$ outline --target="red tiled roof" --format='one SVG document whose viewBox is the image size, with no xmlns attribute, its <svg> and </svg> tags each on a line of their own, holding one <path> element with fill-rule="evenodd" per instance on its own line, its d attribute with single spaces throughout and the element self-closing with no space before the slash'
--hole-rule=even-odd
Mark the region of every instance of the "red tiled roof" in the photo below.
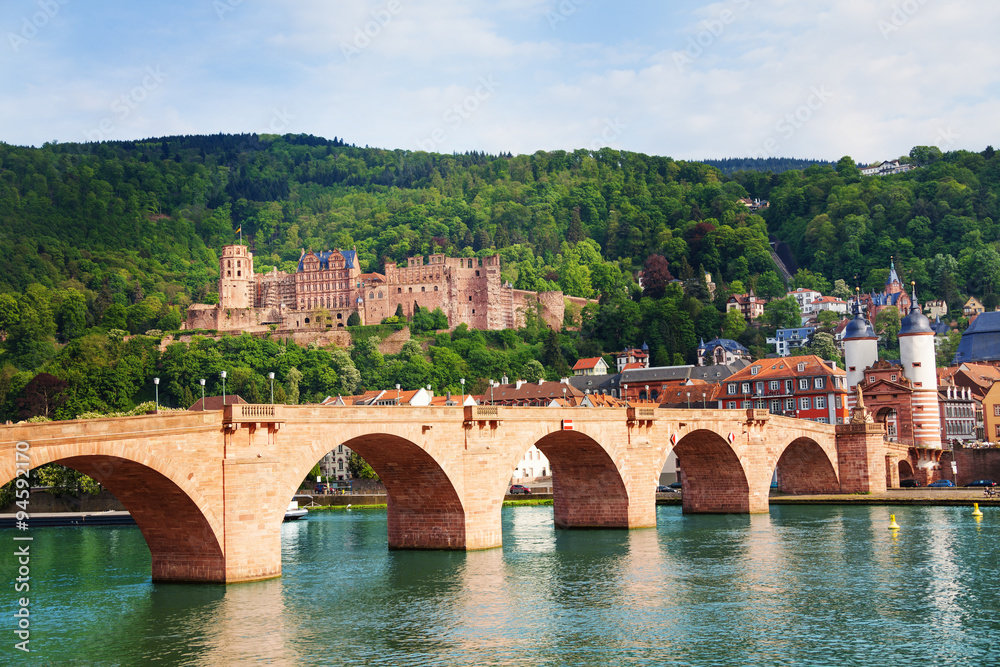
<svg viewBox="0 0 1000 667">
<path fill-rule="evenodd" d="M 623 370 L 642 369 L 647 367 L 643 363 L 639 362 L 631 362 L 624 365 L 622 369 Z"/>
<path fill-rule="evenodd" d="M 223 396 L 206 396 L 204 399 L 204 406 L 201 398 L 188 408 L 189 411 L 198 411 L 223 410 Z M 230 394 L 225 395 L 225 405 L 240 404 L 248 403 L 238 395 Z"/>
<path fill-rule="evenodd" d="M 577 361 L 572 370 L 583 370 L 595 368 L 602 359 L 602 357 L 597 357 L 593 358 L 582 358 Z"/>
<path fill-rule="evenodd" d="M 846 376 L 846 371 L 840 368 L 834 369 L 827 365 L 822 359 L 815 355 L 796 356 L 773 359 L 765 359 L 757 361 L 727 378 L 725 382 L 752 381 L 790 377 L 823 375 L 838 376 Z M 798 365 L 804 363 L 805 365 L 803 371 L 798 371 Z M 758 369 L 756 374 L 752 373 L 754 368 Z"/>
</svg>

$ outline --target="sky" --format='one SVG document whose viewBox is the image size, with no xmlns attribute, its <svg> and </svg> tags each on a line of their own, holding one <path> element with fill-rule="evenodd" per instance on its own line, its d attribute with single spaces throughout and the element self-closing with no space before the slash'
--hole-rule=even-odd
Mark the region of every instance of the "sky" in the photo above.
<svg viewBox="0 0 1000 667">
<path fill-rule="evenodd" d="M 2 0 L 0 14 L 0 141 L 16 145 L 130 139 L 182 134 L 244 133 L 306 133 L 364 146 L 449 153 L 470 151 L 532 153 L 538 150 L 615 148 L 688 160 L 733 157 L 791 157 L 836 160 L 847 154 L 861 164 L 906 155 L 915 144 L 979 151 L 998 142 L 996 119 L 1000 118 L 1000 53 L 994 36 L 1000 21 L 1000 4 L 991 0 L 658 0 L 176 0 L 138 3 L 113 0 Z"/>
</svg>

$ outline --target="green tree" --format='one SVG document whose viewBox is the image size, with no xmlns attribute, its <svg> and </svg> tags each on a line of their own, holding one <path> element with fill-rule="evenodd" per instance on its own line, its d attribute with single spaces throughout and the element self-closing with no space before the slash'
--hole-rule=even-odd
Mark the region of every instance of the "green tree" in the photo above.
<svg viewBox="0 0 1000 667">
<path fill-rule="evenodd" d="M 722 323 L 722 337 L 726 339 L 737 340 L 747 327 L 746 320 L 738 309 L 728 310 L 723 318 Z"/>
<path fill-rule="evenodd" d="M 372 467 L 358 454 L 352 451 L 348 460 L 348 469 L 352 478 L 359 479 L 373 480 L 378 481 L 379 477 Z"/>
<path fill-rule="evenodd" d="M 898 333 L 901 327 L 901 317 L 900 312 L 896 306 L 889 306 L 880 310 L 876 315 L 873 323 L 876 333 L 884 337 L 885 345 L 890 350 L 898 349 Z"/>
<path fill-rule="evenodd" d="M 357 311 L 352 311 L 348 318 L 347 322 L 347 326 L 361 326 L 361 320 L 359 315 Z"/>
<path fill-rule="evenodd" d="M 762 318 L 770 327 L 777 328 L 792 328 L 801 326 L 801 313 L 797 302 L 794 297 L 785 297 L 787 298 L 775 300 L 765 304 Z"/>
</svg>

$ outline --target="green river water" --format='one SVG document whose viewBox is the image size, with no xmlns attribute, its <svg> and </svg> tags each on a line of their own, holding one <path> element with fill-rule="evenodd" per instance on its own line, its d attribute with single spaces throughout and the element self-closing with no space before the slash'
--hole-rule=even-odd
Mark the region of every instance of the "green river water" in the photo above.
<svg viewBox="0 0 1000 667">
<path fill-rule="evenodd" d="M 6 633 L 0 651 L 1 664 L 156 665 L 833 665 L 1000 665 L 1000 508 L 984 508 L 985 518 L 975 522 L 970 508 L 905 507 L 777 506 L 767 515 L 683 515 L 677 506 L 658 508 L 658 527 L 644 530 L 556 531 L 550 506 L 503 509 L 504 548 L 472 553 L 388 551 L 384 509 L 320 513 L 282 527 L 283 575 L 280 579 L 228 586 L 150 583 L 150 553 L 135 527 L 48 528 L 31 530 L 30 654 L 15 650 L 16 558 L 4 557 Z M 16 530 L 0 531 L 12 555 Z M 896 534 L 886 529 L 892 512 L 902 527 Z"/>
</svg>

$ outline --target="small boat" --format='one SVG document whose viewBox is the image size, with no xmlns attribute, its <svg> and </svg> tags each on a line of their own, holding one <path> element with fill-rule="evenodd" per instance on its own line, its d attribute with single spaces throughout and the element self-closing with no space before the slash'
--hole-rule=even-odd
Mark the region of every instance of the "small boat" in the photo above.
<svg viewBox="0 0 1000 667">
<path fill-rule="evenodd" d="M 284 515 L 284 521 L 292 521 L 300 519 L 308 514 L 308 510 L 304 508 L 300 508 L 298 501 L 293 499 L 289 504 Z"/>
</svg>

